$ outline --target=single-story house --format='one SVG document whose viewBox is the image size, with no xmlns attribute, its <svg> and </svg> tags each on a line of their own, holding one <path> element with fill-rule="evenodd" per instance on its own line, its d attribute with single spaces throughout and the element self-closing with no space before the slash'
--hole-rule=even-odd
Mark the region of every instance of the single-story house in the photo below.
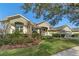
<svg viewBox="0 0 79 59">
<path fill-rule="evenodd" d="M 7 34 L 11 34 L 16 30 L 20 31 L 22 34 L 32 34 L 33 32 L 34 31 L 38 31 L 36 32 L 44 36 L 52 36 L 53 33 L 57 33 L 66 34 L 72 34 L 79 33 L 79 29 L 77 28 L 71 29 L 68 25 L 64 25 L 56 28 L 54 28 L 47 22 L 46 21 L 36 24 L 32 22 L 27 18 L 19 14 L 11 16 L 10 16 L 6 18 L 5 19 L 5 20 L 0 21 L 1 24 L 4 25 L 5 28 L 3 29 L 5 30 Z"/>
<path fill-rule="evenodd" d="M 17 30 L 24 34 L 32 34 L 32 30 L 34 26 L 34 23 L 33 23 L 28 19 L 21 15 L 17 14 L 17 15 L 10 16 L 6 18 L 4 19 L 6 20 L 0 21 L 3 26 L 4 24 L 5 28 L 4 28 L 6 32 L 6 33 L 11 34 L 16 30 Z"/>
<path fill-rule="evenodd" d="M 56 33 L 68 35 L 68 36 L 71 35 L 75 34 L 79 34 L 79 28 L 71 28 L 67 25 L 62 25 L 64 26 L 60 26 L 47 31 L 51 34 L 51 35 Z"/>
</svg>

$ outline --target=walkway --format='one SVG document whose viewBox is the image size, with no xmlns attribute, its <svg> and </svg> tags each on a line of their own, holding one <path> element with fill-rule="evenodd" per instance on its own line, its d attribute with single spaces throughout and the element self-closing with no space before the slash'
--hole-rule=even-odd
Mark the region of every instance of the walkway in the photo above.
<svg viewBox="0 0 79 59">
<path fill-rule="evenodd" d="M 77 47 L 74 47 L 70 49 L 65 50 L 54 55 L 52 56 L 79 56 L 79 46 L 75 46 Z"/>
</svg>

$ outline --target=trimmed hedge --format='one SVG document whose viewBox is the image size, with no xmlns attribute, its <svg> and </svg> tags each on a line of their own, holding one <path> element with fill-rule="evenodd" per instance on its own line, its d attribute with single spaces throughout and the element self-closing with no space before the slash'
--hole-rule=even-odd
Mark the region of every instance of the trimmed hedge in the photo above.
<svg viewBox="0 0 79 59">
<path fill-rule="evenodd" d="M 64 34 L 54 33 L 56 34 L 52 34 L 52 37 L 65 37 L 65 34 Z"/>
<path fill-rule="evenodd" d="M 51 37 L 60 37 L 60 34 L 56 33 L 51 35 L 53 36 Z"/>
<path fill-rule="evenodd" d="M 72 37 L 79 37 L 79 34 L 73 34 Z"/>
</svg>

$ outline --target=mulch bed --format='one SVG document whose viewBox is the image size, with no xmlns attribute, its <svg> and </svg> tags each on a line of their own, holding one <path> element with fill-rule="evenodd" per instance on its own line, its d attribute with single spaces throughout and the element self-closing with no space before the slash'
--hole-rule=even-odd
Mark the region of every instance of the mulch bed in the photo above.
<svg viewBox="0 0 79 59">
<path fill-rule="evenodd" d="M 4 45 L 0 47 L 0 50 L 12 49 L 18 48 L 22 48 L 31 47 L 32 45 L 33 44 L 23 45 L 25 44 L 19 45 L 21 44 L 18 44 L 14 45 Z"/>
<path fill-rule="evenodd" d="M 0 50 L 12 49 L 19 48 L 26 48 L 31 47 L 37 45 L 39 45 L 40 41 L 36 42 L 38 41 L 34 41 L 34 42 L 24 44 L 20 44 L 10 45 L 6 45 L 0 46 Z"/>
</svg>

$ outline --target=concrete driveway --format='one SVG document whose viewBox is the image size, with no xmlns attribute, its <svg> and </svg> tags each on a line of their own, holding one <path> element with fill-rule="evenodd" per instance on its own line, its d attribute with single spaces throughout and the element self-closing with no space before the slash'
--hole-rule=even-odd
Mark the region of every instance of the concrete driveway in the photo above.
<svg viewBox="0 0 79 59">
<path fill-rule="evenodd" d="M 75 46 L 77 47 L 74 47 L 70 49 L 65 50 L 54 55 L 52 56 L 79 56 L 79 46 Z"/>
</svg>

